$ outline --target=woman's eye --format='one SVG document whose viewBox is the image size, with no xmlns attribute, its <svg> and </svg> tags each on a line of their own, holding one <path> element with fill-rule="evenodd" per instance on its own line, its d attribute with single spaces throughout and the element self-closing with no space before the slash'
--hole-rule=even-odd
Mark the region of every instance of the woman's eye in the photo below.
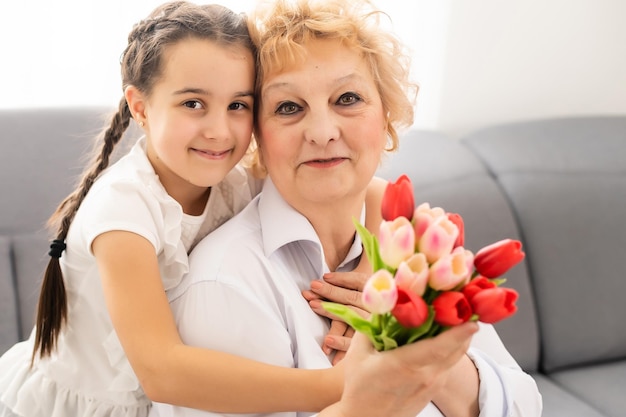
<svg viewBox="0 0 626 417">
<path fill-rule="evenodd" d="M 275 112 L 275 113 L 280 114 L 287 115 L 295 113 L 301 109 L 302 108 L 298 105 L 292 102 L 282 102 L 277 108 Z"/>
<path fill-rule="evenodd" d="M 183 105 L 184 106 L 191 109 L 201 109 L 203 108 L 203 104 L 199 101 L 195 100 L 191 100 L 184 102 Z"/>
<path fill-rule="evenodd" d="M 340 96 L 338 100 L 338 104 L 347 105 L 353 104 L 359 101 L 361 101 L 361 97 L 358 95 L 354 93 L 345 93 Z"/>
</svg>

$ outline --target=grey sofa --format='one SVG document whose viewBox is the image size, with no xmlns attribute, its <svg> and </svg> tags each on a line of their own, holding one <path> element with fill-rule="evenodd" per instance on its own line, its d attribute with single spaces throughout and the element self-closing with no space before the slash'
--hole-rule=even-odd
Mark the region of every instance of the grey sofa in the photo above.
<svg viewBox="0 0 626 417">
<path fill-rule="evenodd" d="M 473 250 L 507 237 L 521 239 L 528 257 L 507 274 L 507 284 L 520 292 L 519 313 L 496 326 L 507 347 L 524 369 L 535 377 L 544 400 L 545 417 L 623 417 L 626 413 L 626 355 L 626 266 L 626 117 L 595 116 L 528 121 L 485 128 L 458 139 L 435 132 L 412 130 L 403 136 L 399 152 L 387 158 L 378 174 L 391 180 L 406 172 L 412 179 L 417 202 L 426 201 L 462 215 L 466 224 L 466 246 Z M 27 336 L 31 330 L 40 279 L 45 264 L 48 241 L 45 222 L 63 196 L 72 189 L 85 161 L 83 155 L 91 148 L 93 135 L 101 128 L 108 109 L 97 108 L 77 109 L 0 110 L 0 353 Z M 122 146 L 123 152 L 138 134 L 133 130 Z"/>
</svg>

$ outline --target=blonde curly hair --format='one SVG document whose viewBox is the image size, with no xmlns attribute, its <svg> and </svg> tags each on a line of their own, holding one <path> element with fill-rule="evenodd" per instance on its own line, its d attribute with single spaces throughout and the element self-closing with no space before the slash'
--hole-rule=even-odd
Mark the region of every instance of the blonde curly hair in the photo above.
<svg viewBox="0 0 626 417">
<path fill-rule="evenodd" d="M 393 33 L 382 25 L 381 18 L 390 18 L 367 0 L 271 0 L 260 4 L 248 19 L 248 29 L 253 42 L 257 49 L 257 73 L 255 87 L 257 100 L 260 100 L 260 91 L 267 74 L 279 72 L 298 63 L 304 57 L 307 45 L 310 41 L 318 39 L 341 39 L 343 43 L 351 49 L 359 51 L 367 62 L 373 75 L 386 117 L 389 143 L 386 150 L 393 151 L 398 148 L 398 129 L 412 126 L 414 119 L 414 109 L 418 86 L 410 80 L 410 57 L 405 47 Z M 257 172 L 262 173 L 258 153 L 254 148 L 248 162 Z M 258 131 L 258 118 L 255 114 L 255 131 Z M 257 113 L 259 107 L 257 103 L 254 108 Z"/>
</svg>

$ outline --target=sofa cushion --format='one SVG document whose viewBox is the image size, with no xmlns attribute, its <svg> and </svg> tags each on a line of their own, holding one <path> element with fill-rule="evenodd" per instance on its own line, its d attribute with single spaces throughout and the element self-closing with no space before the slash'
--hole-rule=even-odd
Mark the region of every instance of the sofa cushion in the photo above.
<svg viewBox="0 0 626 417">
<path fill-rule="evenodd" d="M 626 201 L 626 148 L 623 144 L 626 134 L 626 118 L 583 118 L 520 123 L 490 128 L 476 133 L 463 139 L 485 162 L 501 185 L 513 207 L 520 226 L 534 287 L 542 337 L 542 369 L 549 372 L 576 365 L 626 357 L 626 335 L 623 322 L 626 312 L 623 296 L 626 291 L 626 280 L 623 275 L 623 249 L 626 245 L 626 223 L 623 218 Z"/>
<path fill-rule="evenodd" d="M 555 383 L 554 381 L 541 374 L 532 374 L 542 395 L 543 405 L 542 417 L 609 417 L 592 406 L 584 402 L 572 392 Z"/>
<path fill-rule="evenodd" d="M 35 321 L 37 304 L 39 296 L 41 281 L 49 258 L 47 254 L 48 250 L 49 240 L 45 233 L 33 233 L 15 236 L 13 241 L 14 249 L 15 271 L 19 279 L 17 283 L 17 292 L 19 303 L 19 309 L 21 320 L 20 338 L 23 339 L 27 338 L 31 331 Z"/>
<path fill-rule="evenodd" d="M 466 229 L 466 247 L 475 252 L 484 246 L 505 238 L 519 238 L 514 216 L 498 185 L 489 175 L 482 162 L 459 141 L 437 133 L 422 131 L 414 131 L 404 135 L 401 144 L 401 153 L 391 155 L 380 170 L 378 175 L 394 181 L 400 174 L 406 174 L 411 178 L 414 188 L 416 203 L 428 202 L 433 206 L 439 206 L 450 212 L 456 212 L 462 215 Z M 508 273 L 506 286 L 516 289 L 521 294 L 518 303 L 518 311 L 513 317 L 496 324 L 497 331 L 510 352 L 525 370 L 534 371 L 538 368 L 539 348 L 539 335 L 528 274 L 525 263 L 521 263 Z"/>
<path fill-rule="evenodd" d="M 0 181 L 0 195 L 12 198 L 0 198 L 0 234 L 20 233 L 41 230 L 50 216 L 64 197 L 73 190 L 86 163 L 97 136 L 107 122 L 107 118 L 111 113 L 111 108 L 84 108 L 34 109 L 0 110 L 0 141 L 5 150 L 10 148 L 11 152 L 0 152 L 0 178 L 11 178 L 11 181 Z M 134 143 L 134 139 L 124 139 L 115 151 L 112 160 L 116 159 Z M 140 132 L 133 122 L 125 137 L 137 138 Z"/>
<path fill-rule="evenodd" d="M 9 238 L 0 236 L 0 355 L 18 341 L 20 336 L 19 332 L 16 297 L 16 293 L 13 276 L 11 247 Z"/>
<path fill-rule="evenodd" d="M 621 361 L 606 363 L 556 372 L 549 376 L 567 390 L 571 392 L 608 416 L 613 417 L 622 417 L 626 408 L 626 399 L 624 392 L 626 385 L 626 360 Z"/>
</svg>

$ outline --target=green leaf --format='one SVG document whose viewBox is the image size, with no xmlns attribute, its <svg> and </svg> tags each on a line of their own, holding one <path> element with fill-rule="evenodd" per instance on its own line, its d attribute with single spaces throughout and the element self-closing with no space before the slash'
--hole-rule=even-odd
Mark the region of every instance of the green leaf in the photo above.
<svg viewBox="0 0 626 417">
<path fill-rule="evenodd" d="M 373 271 L 377 271 L 381 269 L 386 269 L 393 273 L 382 260 L 379 250 L 379 244 L 377 238 L 368 230 L 364 226 L 360 224 L 356 218 L 353 218 L 353 222 L 360 237 L 367 257 L 371 265 Z"/>
<path fill-rule="evenodd" d="M 329 302 L 322 302 L 321 305 L 326 311 L 344 320 L 349 325 L 357 331 L 361 332 L 369 336 L 372 336 L 376 334 L 380 331 L 375 324 L 359 315 L 359 314 L 347 306 L 342 304 Z"/>
<path fill-rule="evenodd" d="M 382 344 L 382 349 L 376 349 L 380 351 L 385 351 L 394 349 L 398 347 L 398 344 L 396 340 L 383 333 L 379 337 L 380 340 Z"/>
<path fill-rule="evenodd" d="M 322 302 L 322 307 L 330 313 L 342 319 L 355 330 L 366 335 L 369 339 L 377 351 L 389 350 L 394 343 L 397 348 L 397 343 L 381 334 L 380 319 L 380 315 L 372 315 L 371 320 L 368 320 L 362 317 L 348 306 L 342 304 L 329 302 Z"/>
<path fill-rule="evenodd" d="M 499 286 L 506 282 L 507 280 L 506 278 L 502 277 L 503 278 L 498 278 L 490 279 L 490 281 L 494 283 L 497 286 Z"/>
</svg>

